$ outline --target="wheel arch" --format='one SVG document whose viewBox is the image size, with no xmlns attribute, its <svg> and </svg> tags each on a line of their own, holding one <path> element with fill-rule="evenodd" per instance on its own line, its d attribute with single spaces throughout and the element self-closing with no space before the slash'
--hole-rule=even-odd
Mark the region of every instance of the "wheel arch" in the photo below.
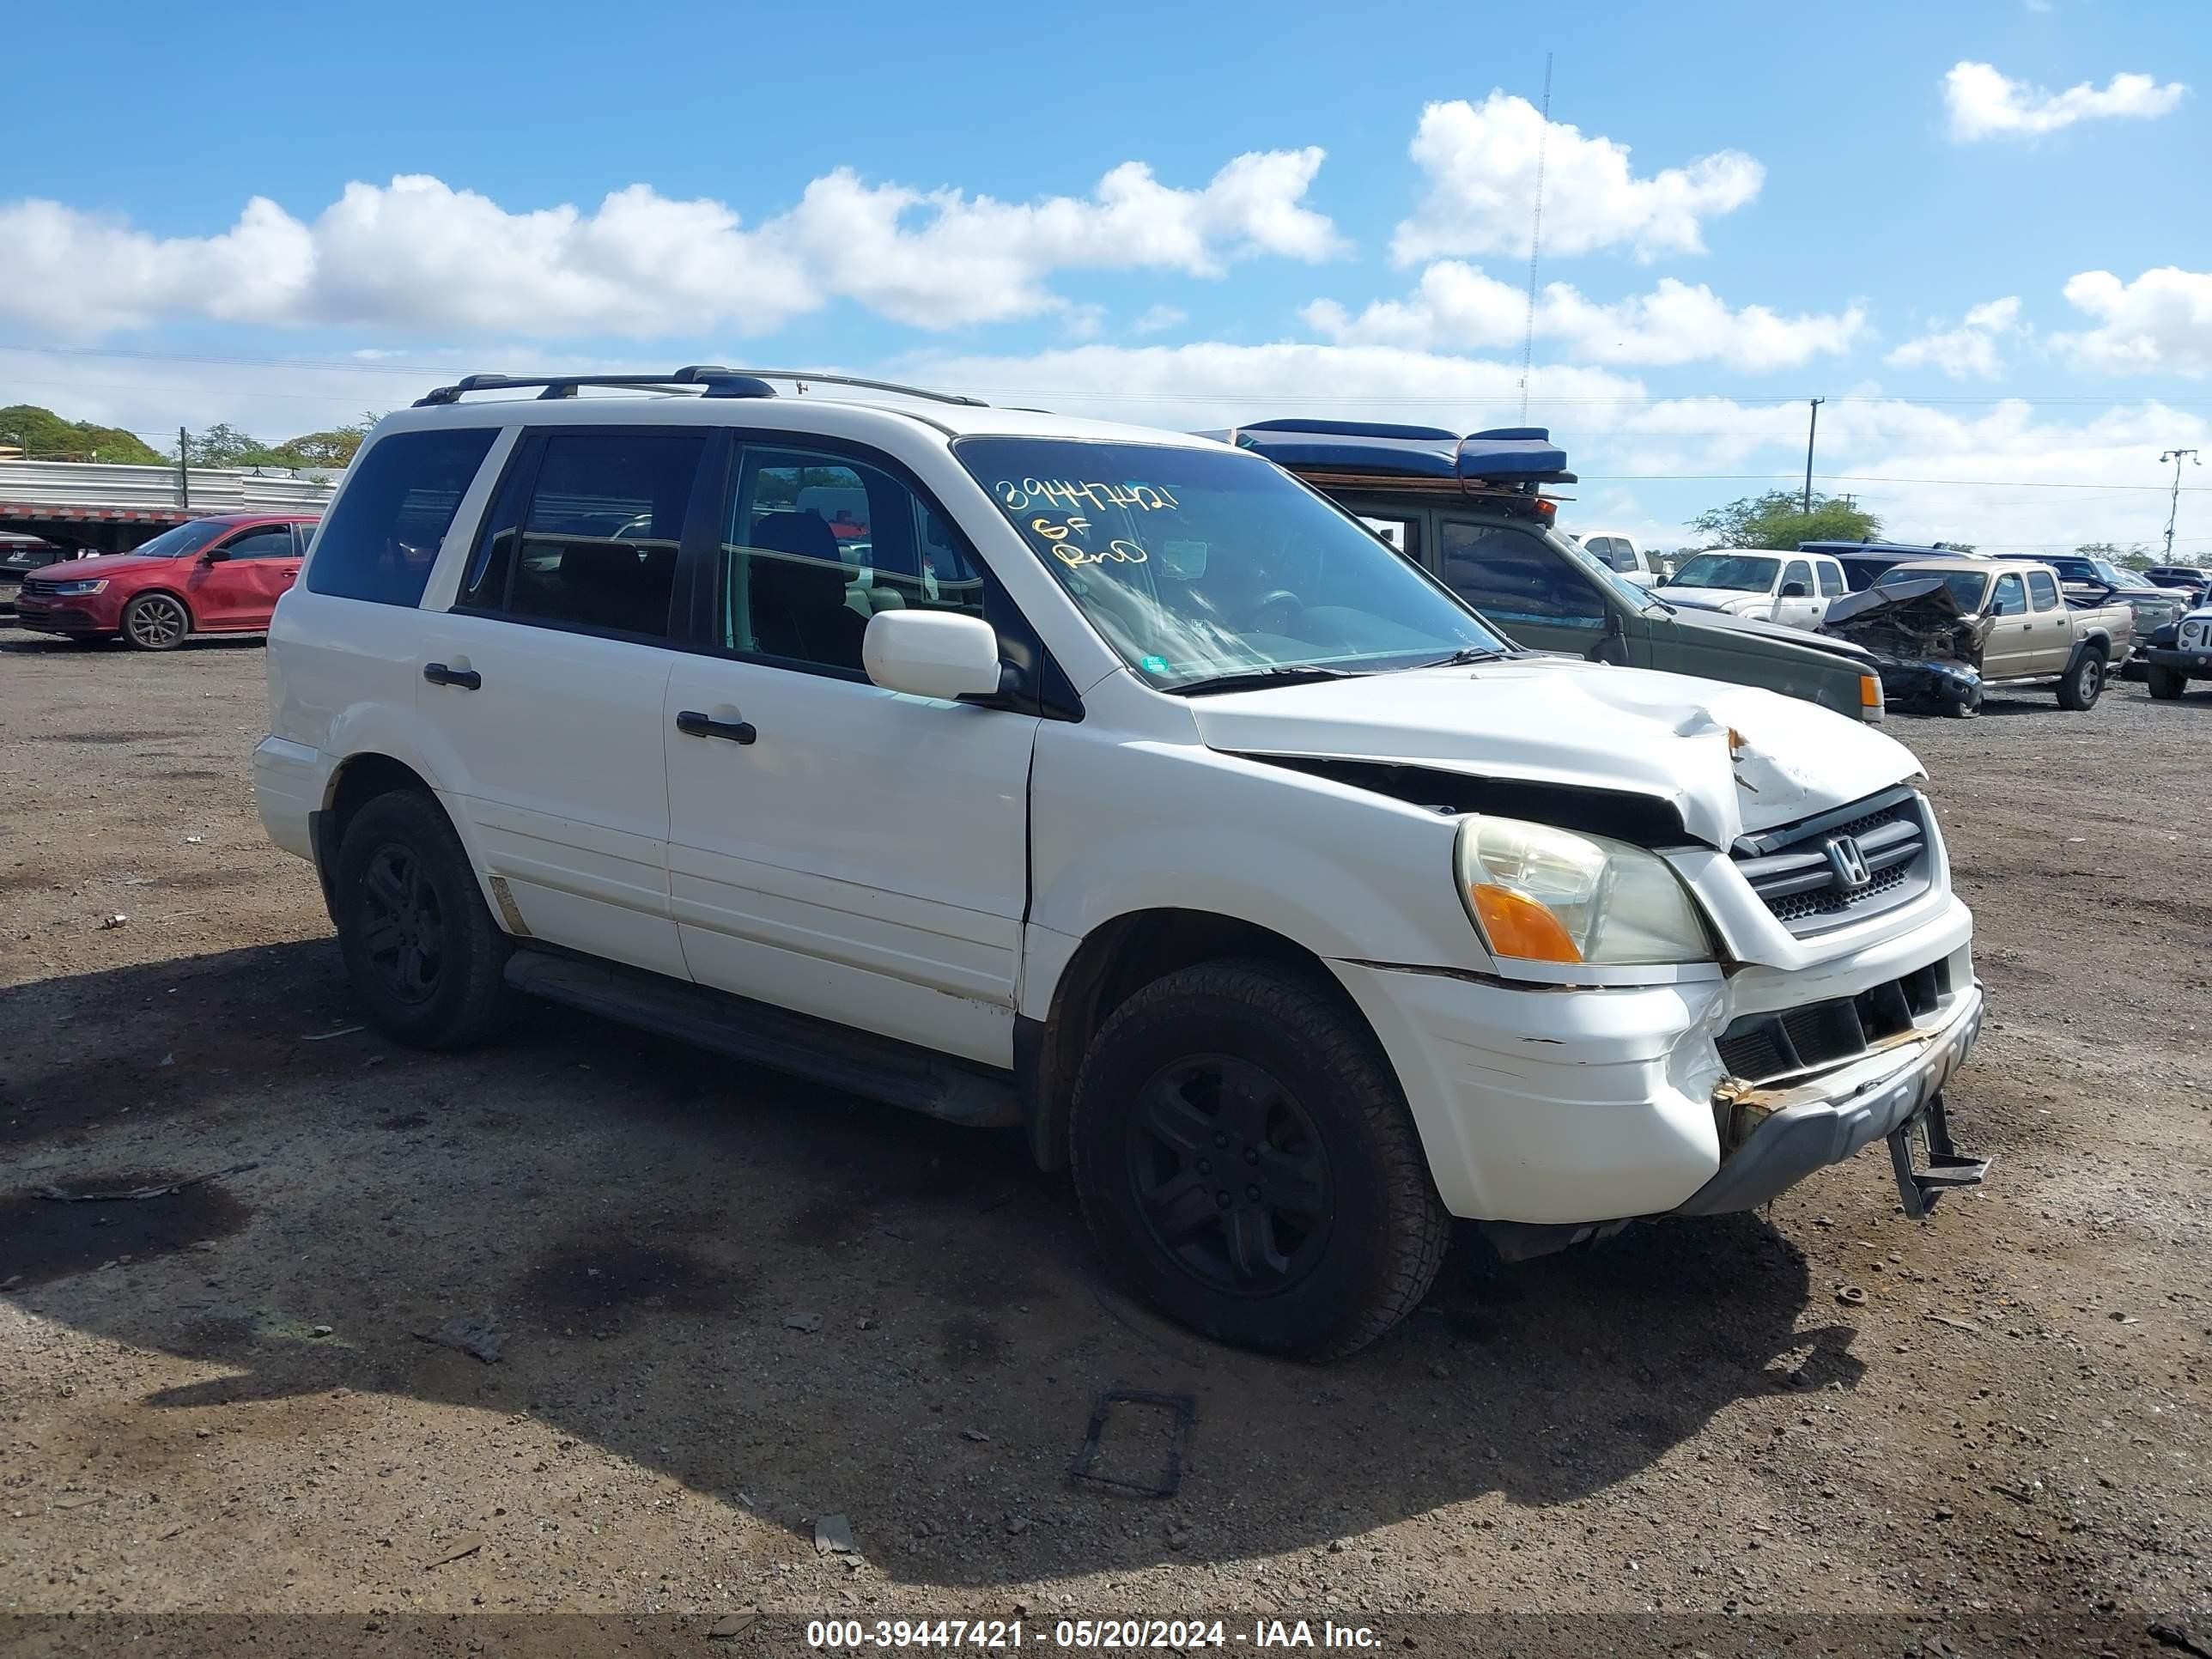
<svg viewBox="0 0 2212 1659">
<path fill-rule="evenodd" d="M 1273 928 L 1223 913 L 1176 907 L 1159 907 L 1124 913 L 1099 924 L 1085 936 L 1057 975 L 1044 1018 L 1018 1018 L 1015 1036 L 1016 1072 L 1030 1151 L 1041 1170 L 1065 1170 L 1070 1162 L 1068 1128 L 1077 1077 L 1094 1036 L 1113 1012 L 1144 986 L 1178 969 L 1206 962 L 1240 958 L 1275 962 L 1308 973 L 1340 998 L 1345 1010 L 1375 1037 L 1372 1026 L 1318 953 Z M 1390 1063 L 1377 1037 L 1377 1051 Z"/>
<path fill-rule="evenodd" d="M 354 817 L 368 802 L 385 793 L 415 789 L 428 796 L 452 824 L 453 818 L 427 779 L 404 761 L 380 751 L 364 751 L 349 756 L 333 770 L 325 783 L 322 807 L 313 815 L 311 832 L 318 874 L 328 909 L 333 899 L 337 859 L 346 830 Z"/>
<path fill-rule="evenodd" d="M 198 630 L 197 615 L 189 598 L 179 589 L 163 583 L 152 583 L 140 588 L 127 598 L 117 615 L 118 631 L 127 631 L 127 616 L 131 607 L 149 597 L 160 596 L 174 600 L 185 613 L 187 634 Z"/>
</svg>

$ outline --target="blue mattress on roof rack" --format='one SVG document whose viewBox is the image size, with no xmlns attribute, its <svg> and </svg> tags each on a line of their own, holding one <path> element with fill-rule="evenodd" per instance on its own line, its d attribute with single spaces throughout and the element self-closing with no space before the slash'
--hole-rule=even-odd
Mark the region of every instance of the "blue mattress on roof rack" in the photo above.
<svg viewBox="0 0 2212 1659">
<path fill-rule="evenodd" d="M 1521 428 L 1486 430 L 1460 437 L 1442 428 L 1352 422 L 1276 420 L 1236 428 L 1234 442 L 1285 467 L 1480 481 L 1504 484 L 1572 482 L 1564 449 L 1552 443 L 1545 428 Z"/>
</svg>

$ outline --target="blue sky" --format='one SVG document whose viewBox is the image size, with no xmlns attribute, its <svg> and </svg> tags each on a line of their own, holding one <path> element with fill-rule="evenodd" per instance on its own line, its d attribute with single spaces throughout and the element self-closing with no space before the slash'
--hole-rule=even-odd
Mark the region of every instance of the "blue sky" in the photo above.
<svg viewBox="0 0 2212 1659">
<path fill-rule="evenodd" d="M 2017 546 L 2156 539 L 2166 520 L 2160 450 L 2212 441 L 2212 231 L 2206 216 L 2212 40 L 2195 5 L 1995 1 L 1818 12 L 1767 5 L 1554 9 L 1529 31 L 1526 9 L 1121 6 L 1085 20 L 1030 7 L 383 6 L 308 27 L 295 9 L 107 8 L 98 29 L 51 13 L 10 24 L 15 63 L 99 65 L 125 99 L 16 129 L 0 185 L 0 403 L 27 400 L 153 433 L 222 418 L 274 437 L 404 401 L 448 369 L 715 361 L 894 370 L 1017 401 L 1180 426 L 1323 411 L 1472 427 L 1517 421 L 1534 154 L 1545 155 L 1547 231 L 1529 417 L 1561 434 L 1585 480 L 1567 521 L 1641 528 L 1670 545 L 1698 507 L 1783 483 L 1802 465 L 1805 397 L 1825 395 L 1819 482 L 1877 505 L 1894 533 Z M 2184 498 L 2182 552 L 2212 556 L 2212 491 Z M 1536 118 L 1547 52 L 1553 55 L 1553 127 Z"/>
</svg>

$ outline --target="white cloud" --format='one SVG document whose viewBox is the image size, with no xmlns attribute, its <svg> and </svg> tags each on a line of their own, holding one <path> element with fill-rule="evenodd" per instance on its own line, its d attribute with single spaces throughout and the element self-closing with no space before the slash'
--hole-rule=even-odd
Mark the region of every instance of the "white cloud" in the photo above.
<svg viewBox="0 0 2212 1659">
<path fill-rule="evenodd" d="M 1887 355 L 1884 362 L 1899 368 L 1934 367 L 1952 379 L 1997 379 L 2005 367 L 1999 351 L 1999 339 L 2019 331 L 2020 299 L 2009 295 L 1970 308 L 1959 327 L 1936 329 L 1904 343 Z"/>
<path fill-rule="evenodd" d="M 1140 334 L 1162 332 L 1176 328 L 1188 320 L 1188 313 L 1181 308 L 1164 303 L 1158 303 L 1149 307 L 1131 323 L 1131 331 Z"/>
<path fill-rule="evenodd" d="M 1853 495 L 1883 515 L 1888 532 L 1905 540 L 1957 540 L 1993 549 L 2069 548 L 2087 540 L 2155 541 L 2166 507 L 2156 454 L 2174 444 L 2212 447 L 2212 420 L 2151 401 L 2097 411 L 2040 413 L 2027 402 L 1934 405 L 1881 397 L 1877 386 L 1846 388 L 1820 410 L 1816 488 Z M 1004 401 L 1184 429 L 1210 429 L 1274 416 L 1311 415 L 1439 425 L 1462 431 L 1520 422 L 1519 363 L 1394 347 L 1203 343 L 1178 346 L 1086 346 L 1024 356 L 928 356 L 911 357 L 883 372 Z M 1640 380 L 1592 367 L 1539 367 L 1528 417 L 1560 439 L 1582 480 L 1560 520 L 1567 526 L 1672 520 L 1735 496 L 1794 486 L 1804 463 L 1806 405 L 1744 403 L 1726 398 L 1654 398 Z M 1662 547 L 1689 539 L 1677 528 L 1657 538 Z"/>
<path fill-rule="evenodd" d="M 1572 124 L 1552 123 L 1544 149 L 1544 247 L 1565 256 L 1626 246 L 1641 260 L 1704 251 L 1701 222 L 1740 208 L 1756 197 L 1763 182 L 1763 167 L 1747 154 L 1728 149 L 1642 178 L 1632 173 L 1628 147 L 1602 137 L 1586 137 Z M 1399 225 L 1393 241 L 1393 256 L 1401 266 L 1440 255 L 1527 251 L 1545 118 L 1526 100 L 1493 90 L 1480 106 L 1463 100 L 1431 103 L 1424 109 L 1409 154 L 1428 178 L 1427 191 L 1413 216 Z"/>
<path fill-rule="evenodd" d="M 0 313 L 78 338 L 173 319 L 507 333 L 524 318 L 537 337 L 659 337 L 718 327 L 758 334 L 840 297 L 915 327 L 945 328 L 1063 309 L 1048 281 L 1057 270 L 1152 269 L 1213 278 L 1232 261 L 1266 254 L 1318 262 L 1344 247 L 1330 220 L 1303 204 L 1324 153 L 1314 148 L 1238 155 L 1195 190 L 1164 185 L 1138 161 L 1114 167 L 1090 195 L 1018 203 L 866 181 L 842 168 L 812 181 L 795 207 L 750 230 L 720 201 L 673 201 L 641 183 L 609 195 L 589 214 L 569 205 L 519 212 L 426 175 L 398 175 L 386 187 L 355 182 L 310 224 L 256 197 L 230 229 L 212 236 L 164 238 L 48 200 L 0 204 Z"/>
<path fill-rule="evenodd" d="M 2158 83 L 2151 75 L 2117 72 L 2101 89 L 2086 81 L 2057 94 L 2008 76 L 1987 63 L 1961 60 L 1946 74 L 1943 90 L 1953 138 L 1964 143 L 1998 137 L 2033 137 L 2060 130 L 2084 120 L 2116 118 L 2154 118 L 2172 112 L 2188 90 L 2182 82 Z"/>
<path fill-rule="evenodd" d="M 2082 332 L 2053 334 L 2051 344 L 2082 367 L 2116 373 L 2162 371 L 2197 377 L 2212 372 L 2212 273 L 2191 271 L 2169 266 L 2150 270 L 2130 283 L 2105 270 L 2080 273 L 2069 279 L 2063 292 L 2069 302 L 2097 320 L 2097 326 Z"/>
<path fill-rule="evenodd" d="M 1709 360 L 1753 371 L 1797 367 L 1814 357 L 1844 353 L 1866 326 L 1863 310 L 1855 304 L 1840 313 L 1782 314 L 1758 304 L 1733 310 L 1707 287 L 1663 277 L 1651 292 L 1605 303 L 1589 299 L 1571 285 L 1556 283 L 1541 289 L 1536 309 L 1536 335 L 1558 343 L 1566 357 L 1609 366 L 1666 366 Z M 1310 327 L 1338 343 L 1384 343 L 1413 347 L 1503 348 L 1521 343 L 1528 323 L 1525 291 L 1461 262 L 1444 259 L 1428 265 L 1411 298 L 1371 303 L 1355 317 L 1334 301 L 1316 301 L 1301 313 Z"/>
</svg>

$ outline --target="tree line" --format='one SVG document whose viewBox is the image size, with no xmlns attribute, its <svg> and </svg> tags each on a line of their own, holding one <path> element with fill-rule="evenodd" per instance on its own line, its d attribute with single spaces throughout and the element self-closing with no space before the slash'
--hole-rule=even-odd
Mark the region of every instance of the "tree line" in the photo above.
<svg viewBox="0 0 2212 1659">
<path fill-rule="evenodd" d="M 176 444 L 156 447 L 135 433 L 86 421 L 70 421 L 46 408 L 27 404 L 0 405 L 0 446 L 18 450 L 27 459 L 146 465 L 174 465 L 179 458 Z M 380 415 L 368 411 L 355 422 L 271 443 L 222 422 L 184 436 L 185 459 L 195 467 L 339 468 L 348 464 Z"/>
</svg>

